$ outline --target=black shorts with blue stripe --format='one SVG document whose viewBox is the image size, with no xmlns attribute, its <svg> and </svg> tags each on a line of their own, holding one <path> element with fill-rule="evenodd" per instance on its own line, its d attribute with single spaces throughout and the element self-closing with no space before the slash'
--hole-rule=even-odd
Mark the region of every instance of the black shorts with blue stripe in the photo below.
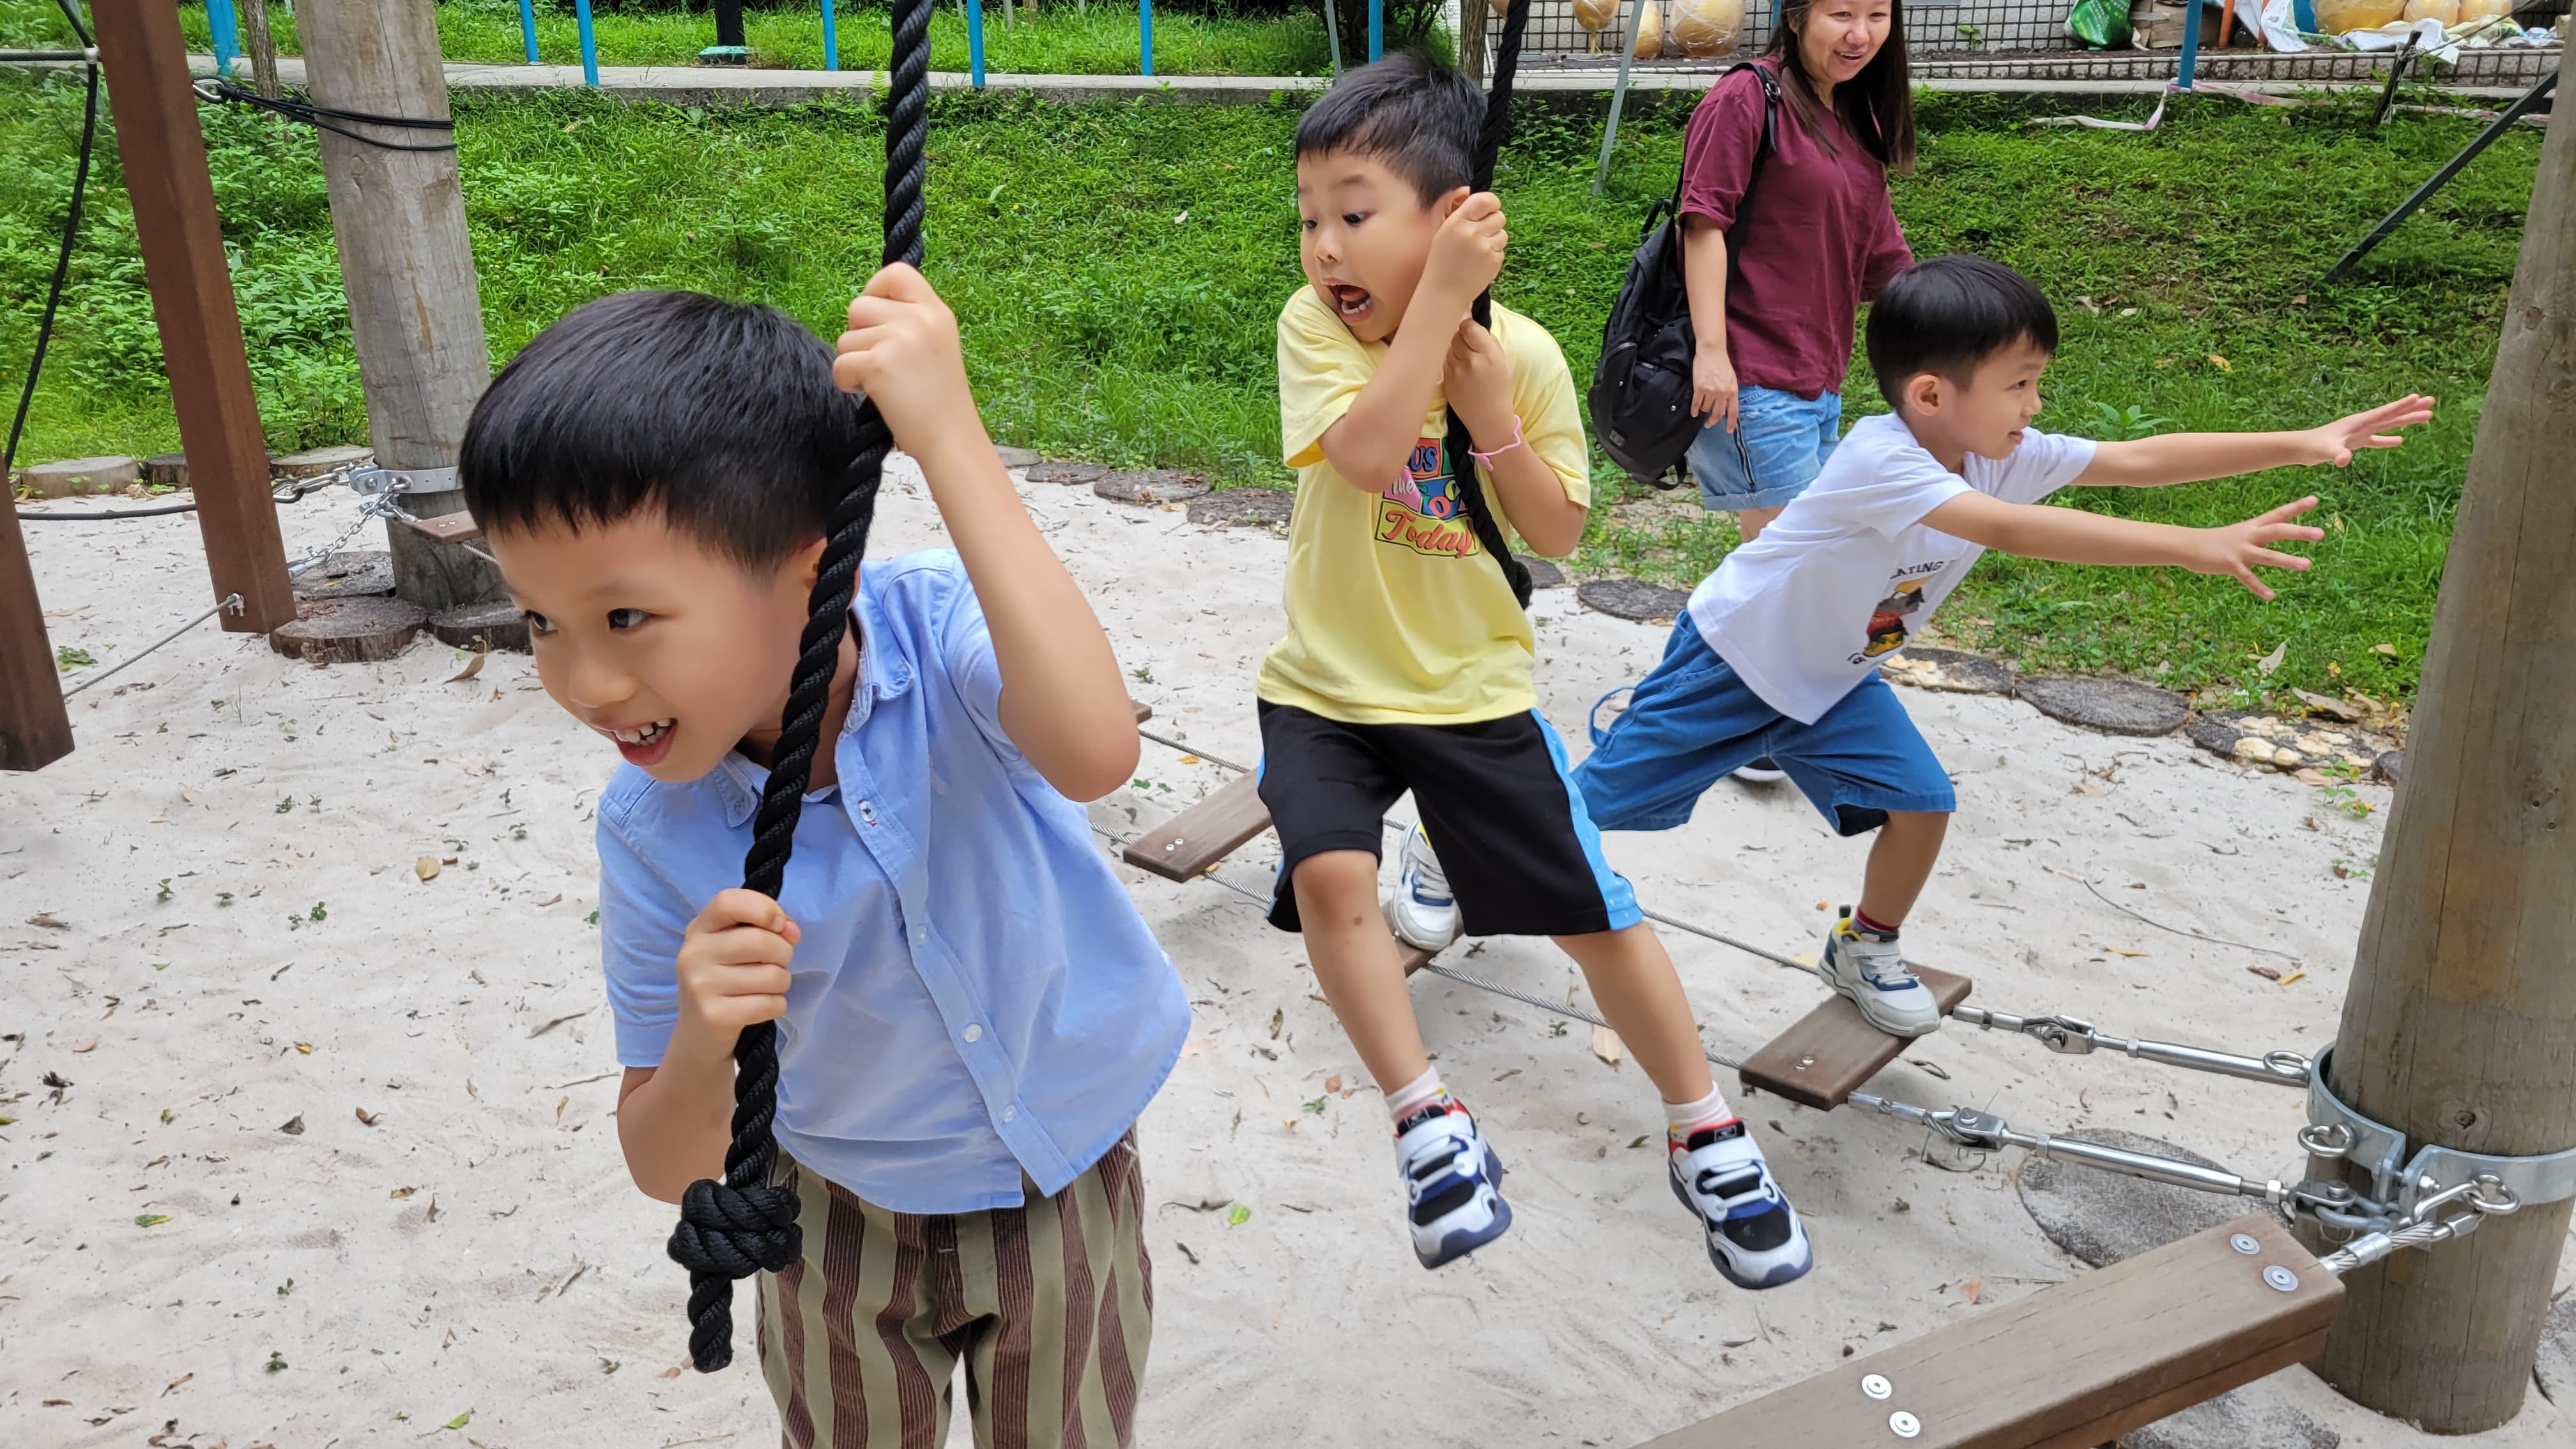
<svg viewBox="0 0 2576 1449">
<path fill-rule="evenodd" d="M 1408 789 L 1459 907 L 1466 935 L 1580 935 L 1622 929 L 1642 920 L 1630 883 L 1609 868 L 1557 735 L 1535 710 L 1463 725 L 1356 724 L 1333 720 L 1302 708 L 1262 701 L 1258 708 L 1264 749 L 1258 789 L 1282 844 L 1282 859 L 1269 921 L 1284 931 L 1301 929 L 1292 882 L 1297 865 L 1319 853 L 1347 849 L 1382 855 L 1384 815 Z"/>
</svg>

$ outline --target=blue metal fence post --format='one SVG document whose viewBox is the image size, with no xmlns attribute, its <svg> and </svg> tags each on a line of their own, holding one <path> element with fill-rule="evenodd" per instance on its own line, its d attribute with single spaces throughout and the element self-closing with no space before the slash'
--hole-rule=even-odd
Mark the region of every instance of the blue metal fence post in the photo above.
<svg viewBox="0 0 2576 1449">
<path fill-rule="evenodd" d="M 212 43 L 218 74 L 228 77 L 232 72 L 234 60 L 240 54 L 238 31 L 232 0 L 207 0 L 207 10 Z"/>
<path fill-rule="evenodd" d="M 833 0 L 821 0 L 821 16 L 823 28 L 823 61 L 826 72 L 839 70 L 838 60 L 837 27 Z"/>
<path fill-rule="evenodd" d="M 1154 67 L 1152 27 L 1152 0 L 1140 0 L 1140 40 L 1141 74 L 1150 78 L 1155 74 Z"/>
<path fill-rule="evenodd" d="M 1368 53 L 1371 63 L 1381 59 L 1383 40 L 1383 0 L 1368 0 Z"/>
<path fill-rule="evenodd" d="M 575 10 L 581 59 L 586 87 L 597 88 L 599 83 L 596 45 L 593 27 L 590 0 L 575 0 Z"/>
<path fill-rule="evenodd" d="M 971 85 L 979 89 L 984 87 L 986 74 L 984 48 L 983 17 L 981 0 L 966 0 Z"/>
<path fill-rule="evenodd" d="M 2201 0 L 2190 0 L 2186 7 L 2175 88 L 2187 92 L 2192 90 L 2198 50 L 2201 24 L 2205 16 Z"/>
<path fill-rule="evenodd" d="M 540 63 L 539 51 L 532 0 L 519 0 L 519 8 L 523 37 L 525 60 L 527 64 L 534 65 Z"/>
</svg>

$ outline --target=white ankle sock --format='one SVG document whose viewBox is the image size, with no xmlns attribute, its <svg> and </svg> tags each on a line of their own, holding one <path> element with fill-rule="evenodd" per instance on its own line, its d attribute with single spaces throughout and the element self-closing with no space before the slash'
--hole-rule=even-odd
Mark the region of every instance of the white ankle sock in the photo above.
<svg viewBox="0 0 2576 1449">
<path fill-rule="evenodd" d="M 1736 1116 L 1725 1101 L 1720 1090 L 1713 1086 L 1706 1096 L 1688 1104 L 1663 1103 L 1671 1132 L 1676 1137 L 1685 1139 L 1691 1134 L 1702 1129 L 1722 1124 Z"/>
<path fill-rule="evenodd" d="M 1445 1091 L 1436 1068 L 1427 1068 L 1422 1075 L 1408 1084 L 1386 1093 L 1386 1103 L 1391 1119 L 1399 1124 L 1407 1116 L 1436 1101 Z"/>
</svg>

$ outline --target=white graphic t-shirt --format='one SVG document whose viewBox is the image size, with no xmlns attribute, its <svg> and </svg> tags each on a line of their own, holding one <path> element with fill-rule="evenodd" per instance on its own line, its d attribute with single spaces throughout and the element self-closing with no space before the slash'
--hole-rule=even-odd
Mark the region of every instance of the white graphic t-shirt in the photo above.
<svg viewBox="0 0 2576 1449">
<path fill-rule="evenodd" d="M 1969 455 L 1964 477 L 1948 471 L 1892 413 L 1864 418 L 1843 438 L 1815 480 L 1752 543 L 1736 549 L 1691 595 L 1688 613 L 1708 644 L 1767 705 L 1803 723 L 1814 723 L 1926 622 L 1984 549 L 1920 523 L 1926 514 L 1971 489 L 2016 504 L 2036 503 L 2083 472 L 2094 456 L 2094 442 L 2027 429 L 2013 455 L 2000 461 Z"/>
</svg>

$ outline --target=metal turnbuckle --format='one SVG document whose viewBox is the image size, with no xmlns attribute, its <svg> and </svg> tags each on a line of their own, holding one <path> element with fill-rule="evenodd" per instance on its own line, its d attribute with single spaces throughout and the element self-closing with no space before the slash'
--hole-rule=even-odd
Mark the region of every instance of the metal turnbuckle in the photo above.
<svg viewBox="0 0 2576 1449">
<path fill-rule="evenodd" d="M 2086 1055 L 2102 1050 L 2160 1064 L 2290 1087 L 2306 1087 L 2311 1077 L 2311 1059 L 2296 1052 L 2276 1050 L 2257 1057 L 2142 1038 L 2105 1034 L 2081 1018 L 2060 1014 L 2025 1017 L 1962 1004 L 1953 1011 L 1953 1019 L 1989 1029 L 2029 1036 L 2059 1054 Z"/>
</svg>

